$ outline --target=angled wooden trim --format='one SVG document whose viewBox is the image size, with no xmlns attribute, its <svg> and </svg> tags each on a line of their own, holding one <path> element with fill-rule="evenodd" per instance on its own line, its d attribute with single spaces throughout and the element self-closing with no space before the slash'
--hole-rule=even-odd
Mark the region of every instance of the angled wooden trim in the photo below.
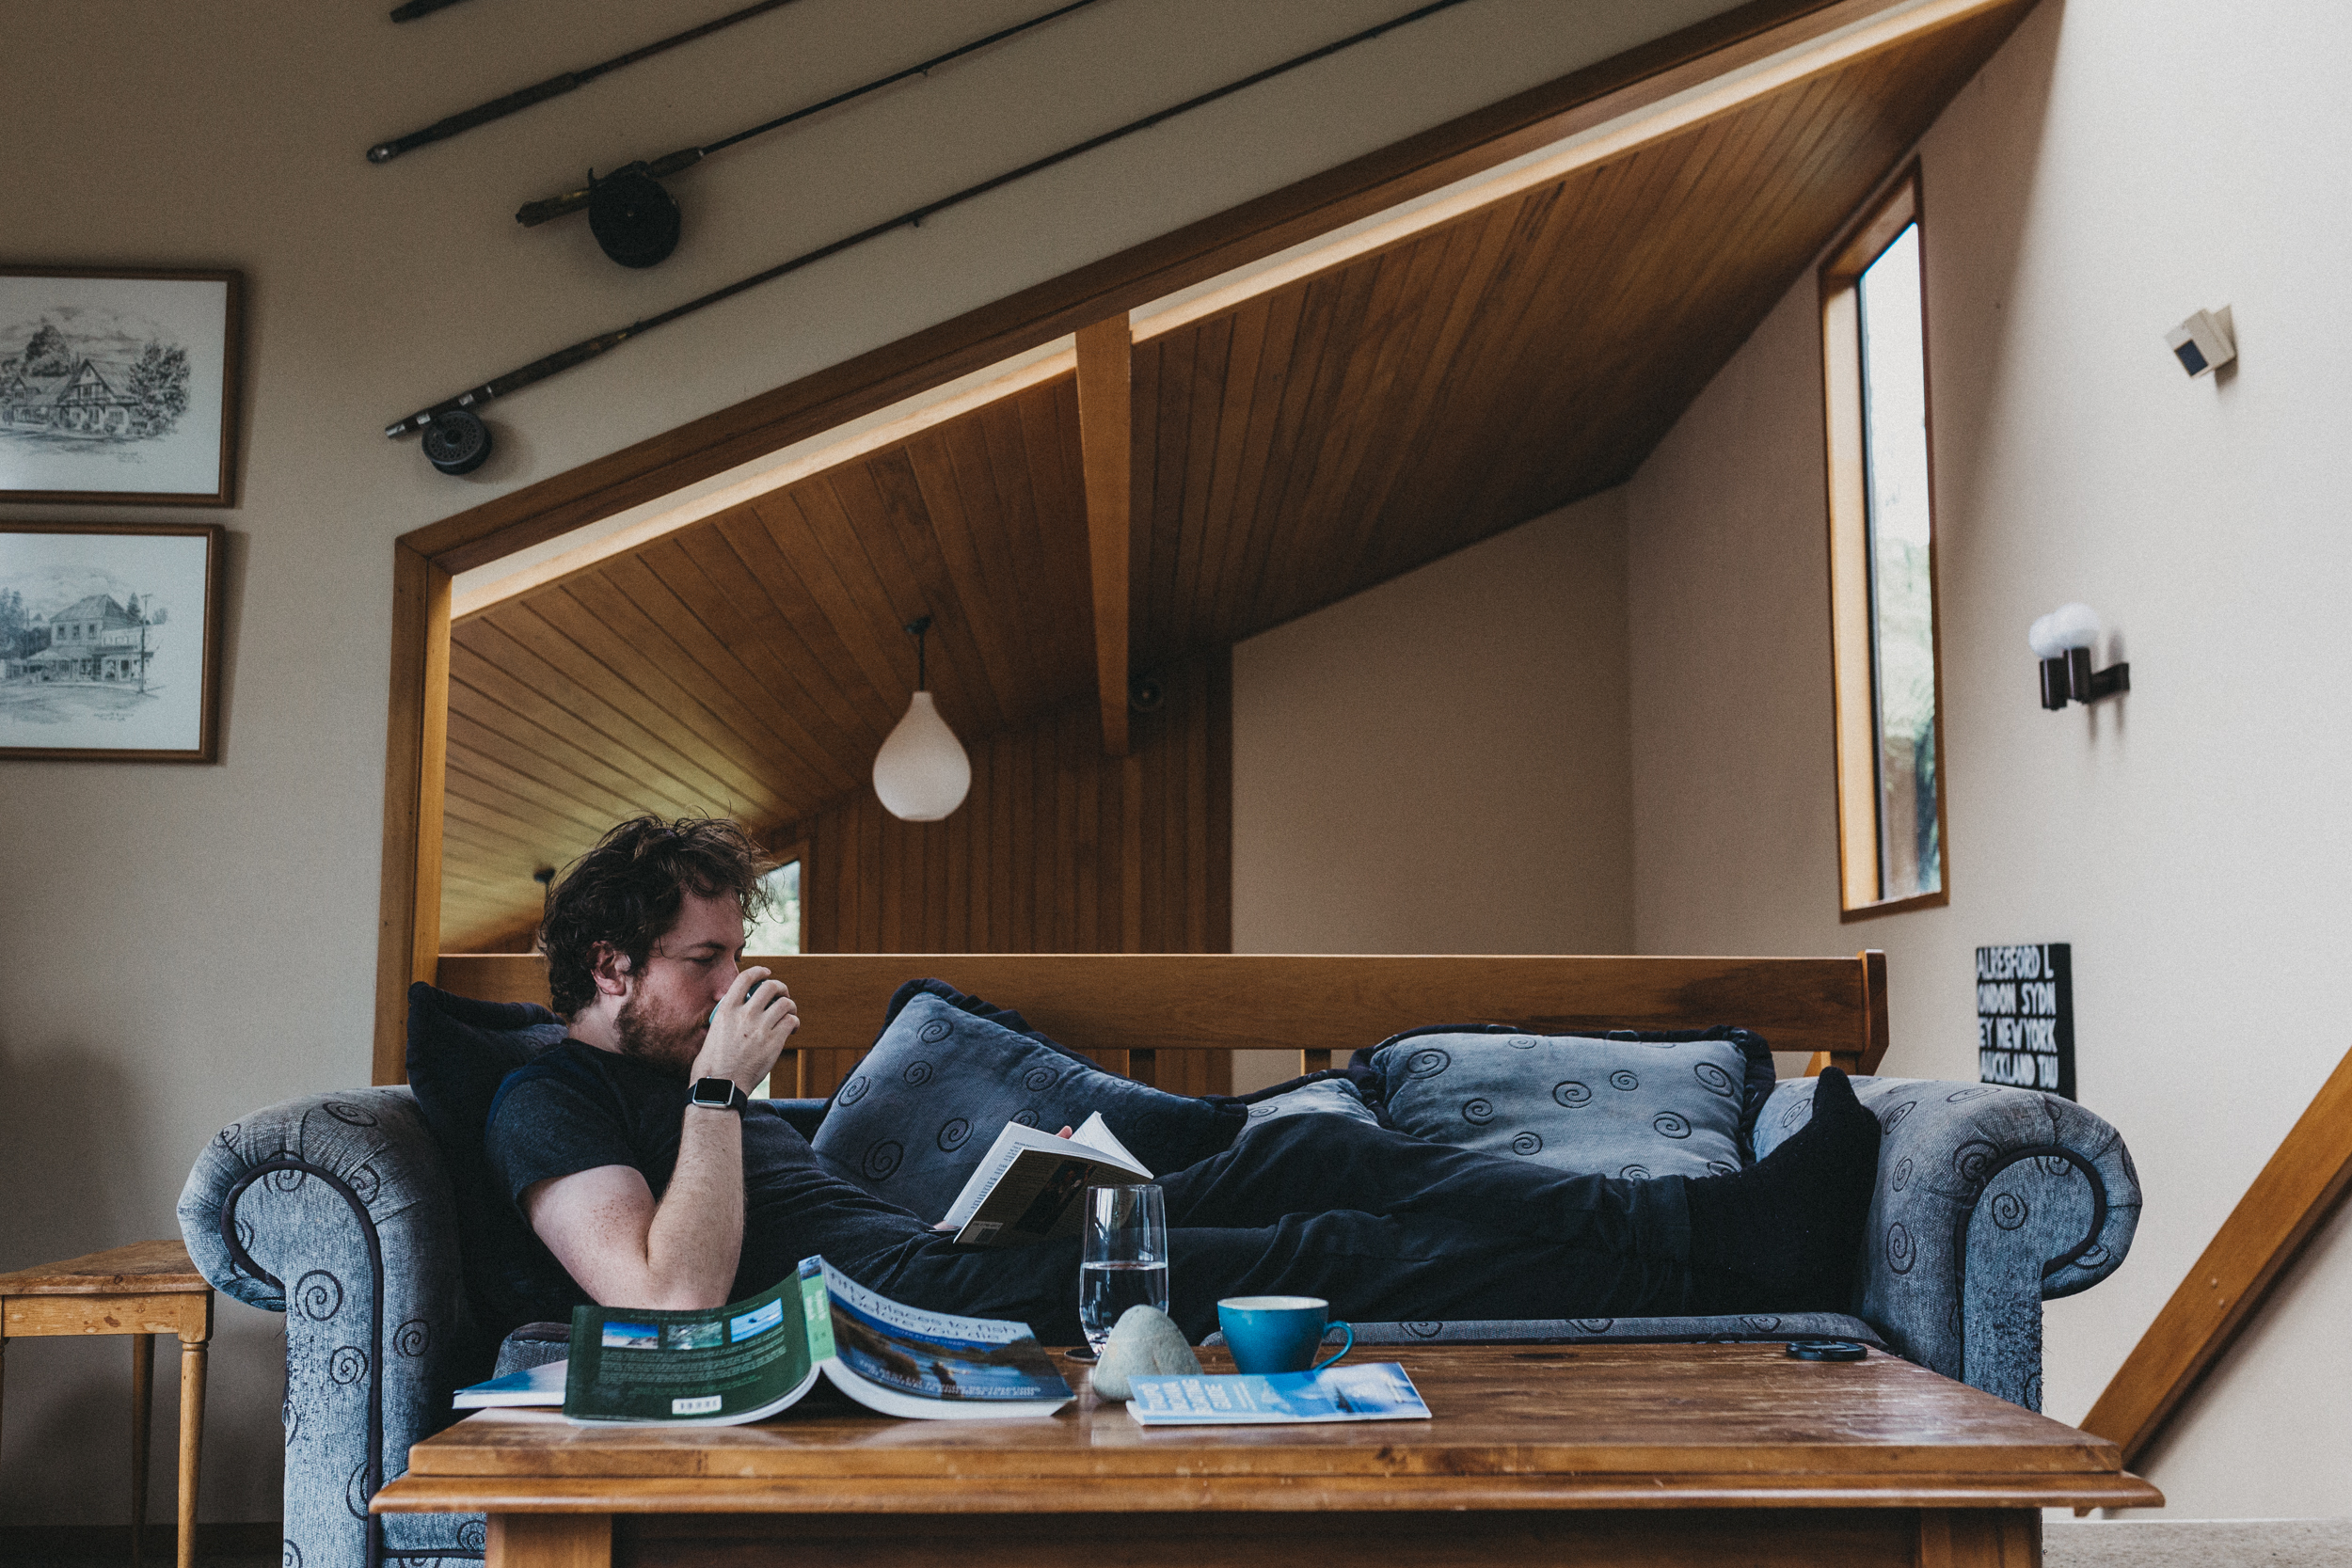
<svg viewBox="0 0 2352 1568">
<path fill-rule="evenodd" d="M 1081 328 L 1077 335 L 1077 395 L 1091 580 L 1091 603 L 1103 744 L 1106 756 L 1128 754 L 1129 629 L 1131 614 L 1131 514 L 1134 457 L 1132 429 L 1132 341 L 1127 316 L 1122 313 Z"/>
<path fill-rule="evenodd" d="M 405 1083 L 406 988 L 413 979 L 434 979 L 438 946 L 441 812 L 447 726 L 450 573 L 405 544 L 396 544 L 379 902 L 379 945 L 371 1081 L 379 1085 Z"/>
<path fill-rule="evenodd" d="M 2118 1444 L 2127 1467 L 2154 1442 L 2188 1394 L 2249 1323 L 2273 1288 L 2352 1186 L 2352 1053 L 2337 1066 L 2082 1421 L 2083 1429 Z"/>
</svg>

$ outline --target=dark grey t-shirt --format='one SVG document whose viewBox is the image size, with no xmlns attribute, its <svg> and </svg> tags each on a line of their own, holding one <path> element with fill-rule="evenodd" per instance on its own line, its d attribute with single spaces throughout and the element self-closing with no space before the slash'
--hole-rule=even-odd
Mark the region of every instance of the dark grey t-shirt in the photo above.
<svg viewBox="0 0 2352 1568">
<path fill-rule="evenodd" d="M 544 1053 L 504 1080 L 490 1113 L 485 1145 L 493 1172 L 519 1213 L 520 1194 L 537 1181 L 609 1165 L 629 1165 L 641 1171 L 658 1200 L 665 1191 L 678 1155 L 690 1085 L 629 1058 L 569 1040 Z M 923 1219 L 845 1180 L 773 1108 L 756 1101 L 743 1115 L 745 1212 L 742 1250 L 729 1299 L 739 1300 L 784 1278 L 805 1257 L 819 1254 L 858 1278 L 889 1275 L 901 1255 L 933 1238 Z M 561 1323 L 588 1299 L 534 1233 L 509 1274 L 519 1297 L 538 1318 Z"/>
</svg>

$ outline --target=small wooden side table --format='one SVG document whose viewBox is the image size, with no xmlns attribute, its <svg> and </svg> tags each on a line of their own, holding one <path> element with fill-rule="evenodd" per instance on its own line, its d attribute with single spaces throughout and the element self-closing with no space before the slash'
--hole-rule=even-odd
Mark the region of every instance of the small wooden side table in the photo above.
<svg viewBox="0 0 2352 1568">
<path fill-rule="evenodd" d="M 0 1276 L 0 1358 L 11 1338 L 72 1335 L 133 1335 L 132 1563 L 142 1561 L 151 1421 L 153 1336 L 175 1333 L 181 1341 L 181 1373 L 177 1568 L 193 1568 L 195 1519 L 207 1351 L 212 1326 L 213 1289 L 193 1265 L 181 1240 L 139 1243 Z"/>
</svg>

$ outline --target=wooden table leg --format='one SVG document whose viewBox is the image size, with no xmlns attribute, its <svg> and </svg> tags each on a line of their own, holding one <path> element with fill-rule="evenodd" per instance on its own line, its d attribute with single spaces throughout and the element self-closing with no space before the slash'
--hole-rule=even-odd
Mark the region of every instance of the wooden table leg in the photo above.
<svg viewBox="0 0 2352 1568">
<path fill-rule="evenodd" d="M 130 1560 L 133 1568 L 139 1568 L 143 1559 L 152 1404 L 153 1335 L 141 1333 L 131 1336 L 132 1379 L 132 1423 L 131 1445 L 132 1486 L 130 1518 L 131 1538 Z"/>
<path fill-rule="evenodd" d="M 612 1520 L 609 1514 L 505 1513 L 491 1513 L 487 1517 L 485 1568 L 612 1568 Z"/>
<path fill-rule="evenodd" d="M 176 1563 L 178 1568 L 193 1568 L 196 1544 L 196 1521 L 208 1345 L 204 1340 L 182 1340 L 181 1354 Z"/>
<path fill-rule="evenodd" d="M 2042 1518 L 2037 1509 L 1977 1509 L 1973 1510 L 1923 1510 L 1920 1514 L 1919 1568 L 2042 1568 Z"/>
</svg>

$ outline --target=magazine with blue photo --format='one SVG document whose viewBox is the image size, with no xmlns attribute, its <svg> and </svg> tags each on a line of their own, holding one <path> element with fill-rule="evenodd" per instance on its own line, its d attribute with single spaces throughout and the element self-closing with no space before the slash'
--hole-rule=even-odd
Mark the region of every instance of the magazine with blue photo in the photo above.
<svg viewBox="0 0 2352 1568">
<path fill-rule="evenodd" d="M 755 1296 L 706 1311 L 679 1311 L 587 1307 L 575 1308 L 567 1360 L 458 1390 L 457 1408 L 560 1404 L 565 1417 L 580 1421 L 711 1425 L 755 1421 L 789 1408 L 822 1377 L 862 1404 L 885 1414 L 920 1418 L 998 1419 L 1051 1415 L 1073 1395 L 1025 1323 L 923 1312 L 872 1292 L 813 1257 L 795 1275 Z"/>
<path fill-rule="evenodd" d="M 1144 1426 L 1316 1423 L 1430 1418 L 1431 1414 L 1403 1366 L 1395 1362 L 1331 1366 L 1318 1370 L 1293 1373 L 1169 1376 L 1139 1376 L 1131 1380 L 1130 1418 Z"/>
</svg>

